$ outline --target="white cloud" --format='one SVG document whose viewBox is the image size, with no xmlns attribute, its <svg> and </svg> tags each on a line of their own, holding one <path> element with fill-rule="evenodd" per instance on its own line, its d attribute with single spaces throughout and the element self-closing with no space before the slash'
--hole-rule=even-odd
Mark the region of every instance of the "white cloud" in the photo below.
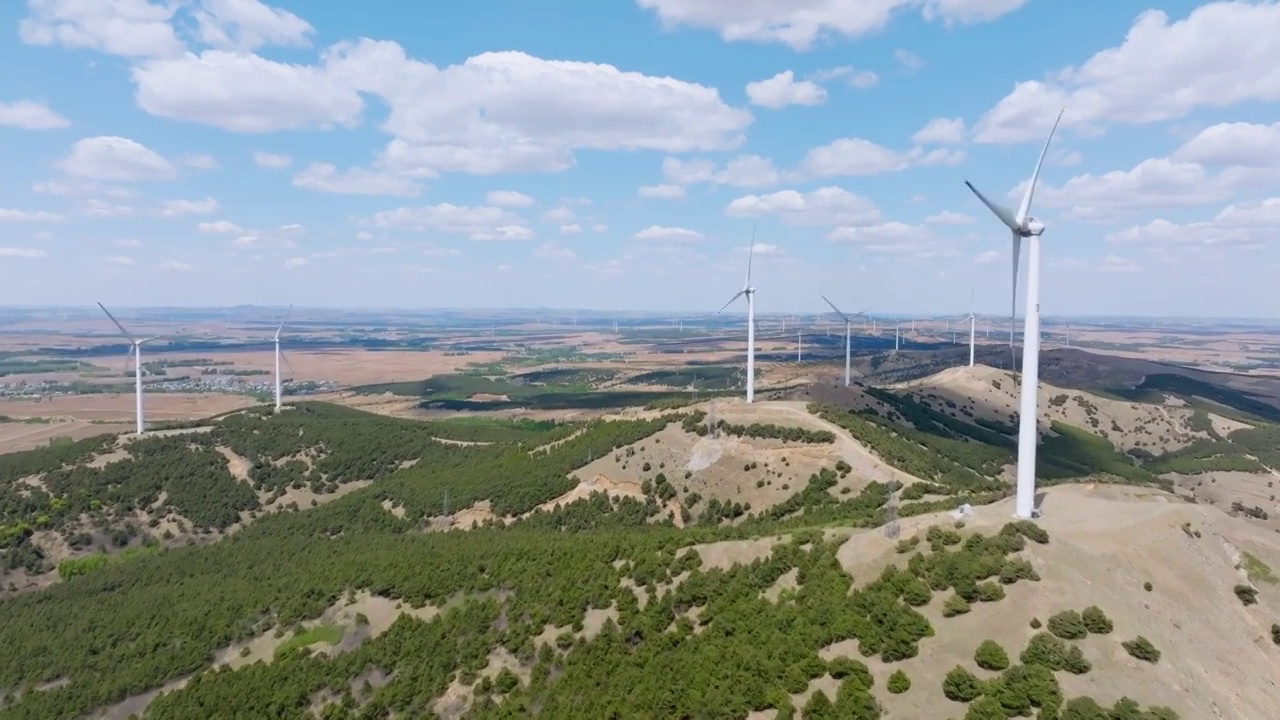
<svg viewBox="0 0 1280 720">
<path fill-rule="evenodd" d="M 922 68 L 926 64 L 923 58 L 916 54 L 904 49 L 899 48 L 894 51 L 894 57 L 897 62 L 905 68 L 909 70 L 914 70 Z"/>
<path fill-rule="evenodd" d="M 1071 166 L 1079 164 L 1083 158 L 1079 152 L 1066 150 L 1061 148 L 1056 148 L 1051 150 L 1046 159 L 1050 164 L 1058 166 Z"/>
<path fill-rule="evenodd" d="M 955 247 L 938 242 L 928 227 L 912 225 L 894 221 L 890 221 L 858 227 L 843 226 L 832 229 L 827 235 L 828 239 L 839 242 L 856 244 L 859 251 L 906 256 L 919 260 L 959 257 L 960 253 Z"/>
<path fill-rule="evenodd" d="M 244 231 L 241 227 L 229 221 L 222 220 L 213 222 L 202 222 L 197 225 L 197 231 L 202 233 L 211 234 L 234 234 L 243 233 Z"/>
<path fill-rule="evenodd" d="M 953 225 L 970 225 L 976 222 L 975 218 L 965 214 L 948 211 L 943 211 L 925 218 L 925 223 L 930 224 Z"/>
<path fill-rule="evenodd" d="M 1109 234 L 1105 239 L 1109 243 L 1145 245 L 1154 249 L 1168 249 L 1180 246 L 1254 248 L 1274 243 L 1280 232 L 1280 198 L 1270 198 L 1262 201 L 1228 205 L 1210 220 L 1186 223 L 1177 223 L 1158 218 L 1142 226 L 1135 226 Z"/>
<path fill-rule="evenodd" d="M 213 197 L 206 197 L 201 200 L 191 200 L 179 199 L 164 202 L 156 212 L 160 217 L 173 218 L 196 214 L 209 214 L 215 212 L 220 208 L 218 203 Z"/>
<path fill-rule="evenodd" d="M 974 258 L 974 262 L 978 264 L 992 264 L 996 262 L 1001 258 L 1001 254 L 994 250 L 987 250 L 982 252 Z"/>
<path fill-rule="evenodd" d="M 1280 32 L 1280 3 L 1210 2 L 1192 10 L 1186 18 L 1171 23 L 1166 12 L 1149 9 L 1138 16 L 1121 45 L 1098 52 L 1079 67 L 1069 67 L 1049 75 L 1046 79 L 1021 82 L 978 121 L 976 141 L 1004 143 L 1042 140 L 1060 107 L 1067 107 L 1062 124 L 1088 130 L 1110 122 L 1139 124 L 1180 118 L 1201 107 L 1221 108 L 1243 102 L 1280 100 Z"/>
<path fill-rule="evenodd" d="M 292 157 L 286 154 L 278 154 L 258 151 L 253 153 L 252 158 L 255 164 L 259 167 L 273 169 L 284 169 L 290 167 L 293 162 Z"/>
<path fill-rule="evenodd" d="M 47 252 L 39 248 L 28 248 L 0 247 L 0 257 L 31 258 L 47 257 Z"/>
<path fill-rule="evenodd" d="M 69 175 L 79 178 L 104 181 L 131 182 L 170 180 L 177 176 L 174 167 L 168 160 L 134 140 L 116 136 L 99 136 L 82 139 L 75 143 L 67 157 L 59 162 L 59 167 Z"/>
<path fill-rule="evenodd" d="M 549 242 L 543 244 L 535 251 L 538 256 L 552 258 L 572 258 L 576 256 L 570 249 L 558 244 Z"/>
<path fill-rule="evenodd" d="M 865 89 L 873 87 L 878 83 L 879 77 L 875 72 L 858 70 L 850 66 L 841 66 L 834 68 L 820 71 L 812 75 L 811 79 L 817 82 L 825 82 L 833 79 L 844 78 L 849 86 L 859 89 Z"/>
<path fill-rule="evenodd" d="M 564 224 L 560 225 L 559 230 L 561 234 L 580 234 L 582 231 L 582 225 L 575 223 L 570 224 Z"/>
<path fill-rule="evenodd" d="M 106 259 L 111 264 L 119 266 L 132 266 L 136 264 L 132 258 L 125 256 L 111 256 Z"/>
<path fill-rule="evenodd" d="M 718 0 L 636 0 L 640 7 L 654 11 L 665 27 L 686 26 L 716 30 L 725 41 L 748 41 L 782 43 L 798 51 L 808 50 L 820 41 L 834 37 L 857 38 L 885 29 L 896 11 L 919 6 L 926 20 L 939 20 L 949 25 L 975 23 L 994 19 L 1021 6 L 1026 0 L 810 0 L 795 3 L 773 2 L 722 2 Z"/>
<path fill-rule="evenodd" d="M 828 96 L 826 90 L 816 83 L 808 80 L 796 81 L 793 71 L 785 70 L 768 79 L 747 83 L 745 90 L 751 104 L 777 110 L 791 105 L 814 106 L 823 104 Z"/>
<path fill-rule="evenodd" d="M 27 211 L 12 209 L 0 208 L 0 221 L 43 222 L 59 222 L 65 220 L 64 216 L 46 211 Z"/>
<path fill-rule="evenodd" d="M 502 207 L 529 207 L 535 205 L 535 200 L 531 197 L 525 194 L 515 191 L 492 191 L 487 193 L 485 201 L 487 205 Z"/>
<path fill-rule="evenodd" d="M 563 206 L 558 206 L 545 212 L 541 217 L 541 222 L 549 224 L 567 224 L 572 222 L 575 218 L 575 213 L 570 208 Z"/>
<path fill-rule="evenodd" d="M 365 39 L 337 44 L 324 52 L 319 66 L 287 65 L 249 54 L 213 50 L 176 58 L 146 61 L 133 70 L 139 106 L 151 114 L 245 132 L 263 132 L 302 127 L 354 126 L 363 111 L 362 93 L 381 98 L 391 109 L 381 129 L 394 137 L 377 161 L 389 169 L 407 175 L 442 171 L 487 174 L 517 171 L 556 171 L 572 166 L 574 150 L 652 150 L 675 152 L 726 150 L 739 145 L 752 118 L 747 110 L 726 106 L 715 89 L 666 77 L 653 77 L 603 64 L 544 60 L 519 52 L 488 52 L 446 68 L 407 58 L 399 44 Z"/>
<path fill-rule="evenodd" d="M 704 237 L 702 233 L 696 231 L 678 227 L 668 227 L 653 225 L 638 232 L 634 235 L 635 239 L 649 241 L 665 241 L 684 242 L 698 240 Z"/>
<path fill-rule="evenodd" d="M 685 197 L 685 187 L 677 184 L 660 184 L 658 185 L 642 186 L 637 190 L 638 197 L 647 198 L 673 199 Z"/>
<path fill-rule="evenodd" d="M 608 226 L 604 224 L 596 224 L 591 227 L 593 232 L 600 233 L 607 232 Z"/>
<path fill-rule="evenodd" d="M 522 240 L 534 238 L 534 232 L 524 225 L 521 218 L 502 208 L 490 206 L 470 207 L 444 203 L 417 207 L 405 207 L 377 213 L 372 217 L 372 223 L 377 227 L 464 235 L 477 240 Z"/>
<path fill-rule="evenodd" d="M 22 100 L 9 103 L 0 103 L 0 126 L 6 126 L 32 130 L 42 130 L 66 128 L 72 124 L 69 120 L 53 111 L 43 104 L 26 100 Z"/>
<path fill-rule="evenodd" d="M 159 269 L 180 272 L 184 272 L 189 271 L 193 268 L 189 264 L 175 260 L 168 260 L 159 265 Z"/>
<path fill-rule="evenodd" d="M 302 267 L 308 264 L 307 259 L 302 257 L 293 257 L 288 259 L 284 263 L 284 268 L 289 269 L 294 269 Z"/>
<path fill-rule="evenodd" d="M 764 195 L 749 195 L 737 198 L 728 205 L 725 212 L 730 216 L 757 217 L 767 214 L 776 214 L 786 223 L 794 225 L 868 225 L 880 221 L 880 212 L 872 201 L 841 188 L 832 186 L 804 193 L 793 190 L 786 190 Z"/>
<path fill-rule="evenodd" d="M 201 0 L 202 8 L 194 13 L 198 26 L 198 35 L 203 42 L 216 47 L 244 50 L 252 50 L 265 45 L 284 46 L 310 46 L 308 36 L 314 32 L 314 28 L 304 20 L 285 10 L 267 6 L 258 0 Z"/>
<path fill-rule="evenodd" d="M 927 144 L 958 144 L 965 141 L 965 124 L 963 118 L 933 118 L 922 128 L 910 137 L 912 142 L 918 145 Z"/>
<path fill-rule="evenodd" d="M 117 205 L 98 199 L 88 199 L 77 203 L 76 210 L 77 214 L 93 217 L 127 217 L 133 214 L 133 208 L 125 205 Z"/>
<path fill-rule="evenodd" d="M 357 168 L 352 168 L 339 172 L 334 165 L 325 163 L 312 163 L 293 177 L 292 182 L 294 186 L 314 191 L 341 194 L 368 195 L 384 195 L 402 197 L 415 197 L 421 194 L 422 188 L 412 179 L 382 170 Z"/>
<path fill-rule="evenodd" d="M 861 138 L 844 138 L 809 150 L 802 163 L 802 170 L 806 175 L 814 177 L 847 176 L 865 176 L 900 171 L 912 166 L 945 165 L 956 165 L 967 157 L 963 151 L 940 148 L 929 151 L 917 147 L 905 153 L 898 152 Z"/>
<path fill-rule="evenodd" d="M 24 43 L 40 46 L 60 45 L 65 47 L 89 49 L 127 57 L 159 57 L 180 54 L 184 48 L 169 22 L 178 8 L 176 3 L 157 4 L 146 0 L 118 0 L 114 2 L 94 2 L 87 0 L 28 0 L 30 16 L 18 22 L 19 35 Z"/>
<path fill-rule="evenodd" d="M 1280 122 L 1269 125 L 1234 122 L 1216 124 L 1203 130 L 1180 146 L 1171 156 L 1173 160 L 1211 166 L 1232 166 L 1262 168 L 1280 168 Z"/>
</svg>

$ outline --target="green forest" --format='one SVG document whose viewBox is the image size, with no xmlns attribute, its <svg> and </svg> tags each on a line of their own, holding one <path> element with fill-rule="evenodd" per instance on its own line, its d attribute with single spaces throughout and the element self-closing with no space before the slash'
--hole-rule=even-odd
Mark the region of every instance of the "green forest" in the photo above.
<svg viewBox="0 0 1280 720">
<path fill-rule="evenodd" d="M 1004 598 L 1006 586 L 1040 579 L 1019 552 L 1051 538 L 1035 524 L 1011 523 L 989 536 L 948 525 L 899 543 L 902 562 L 874 576 L 851 577 L 835 559 L 844 536 L 824 534 L 827 528 L 871 528 L 884 524 L 894 487 L 872 482 L 856 494 L 836 495 L 834 489 L 847 464 L 816 473 L 786 501 L 766 509 L 708 502 L 690 510 L 689 526 L 679 530 L 658 508 L 679 481 L 654 470 L 645 501 L 594 496 L 548 512 L 534 509 L 577 485 L 573 473 L 593 459 L 649 437 L 673 422 L 692 433 L 706 432 L 705 415 L 674 411 L 646 420 L 561 423 L 484 417 L 423 421 L 382 417 L 325 403 L 303 402 L 276 416 L 267 407 L 226 415 L 207 431 L 126 441 L 106 436 L 0 456 L 0 557 L 8 568 L 52 570 L 31 539 L 36 532 L 56 531 L 83 554 L 59 567 L 63 581 L 43 591 L 0 598 L 0 719 L 72 718 L 183 679 L 186 685 L 156 698 L 145 718 L 239 718 L 354 718 L 433 717 L 433 702 L 452 686 L 469 687 L 468 718 L 701 718 L 743 718 L 749 711 L 775 708 L 782 718 L 880 718 L 886 692 L 948 693 L 947 687 L 915 687 L 905 672 L 877 685 L 867 663 L 893 664 L 917 655 L 948 623 L 931 624 L 918 609 L 936 603 L 948 619 Z M 1005 435 L 916 405 L 899 404 L 910 424 L 821 405 L 810 410 L 851 433 L 892 464 L 930 481 L 896 510 L 903 516 L 994 500 L 1008 491 L 994 476 L 1012 448 Z M 994 679 L 962 687 L 964 717 L 1127 718 L 1169 720 L 1168 709 L 1120 708 L 1137 714 L 1089 715 L 1091 699 L 1065 697 L 1056 674 L 1082 670 L 1074 651 L 1042 638 Z M 350 627 L 300 632 L 300 624 L 362 590 L 410 607 L 442 608 L 430 621 L 402 613 L 387 631 L 332 656 L 311 653 L 311 639 L 336 643 Z M 1064 427 L 1047 460 L 1061 478 L 1105 472 L 1136 483 L 1152 477 L 1102 438 Z M 756 538 L 773 545 L 766 558 L 727 570 L 703 567 L 698 543 Z M 137 511 L 145 509 L 154 521 L 172 514 L 211 538 L 239 526 L 217 542 L 144 542 Z M 427 532 L 428 519 L 483 500 L 501 517 L 526 517 L 460 532 Z M 287 642 L 267 663 L 210 671 L 223 649 L 271 633 Z M 356 480 L 372 484 L 317 506 L 269 514 L 263 508 L 290 487 L 327 495 Z M 831 443 L 831 432 L 723 423 L 720 432 L 801 443 Z M 817 693 L 801 708 L 790 699 L 825 674 L 840 681 L 836 697 Z M 500 646 L 517 659 L 525 672 L 489 672 L 490 656 Z M 822 659 L 819 649 L 853 639 L 861 657 Z M 222 447 L 248 460 L 248 483 L 235 479 Z M 795 586 L 769 601 L 765 592 L 794 570 Z M 610 612 L 597 634 L 584 632 L 587 612 Z M 104 464 L 91 461 L 118 450 L 128 455 Z"/>
</svg>

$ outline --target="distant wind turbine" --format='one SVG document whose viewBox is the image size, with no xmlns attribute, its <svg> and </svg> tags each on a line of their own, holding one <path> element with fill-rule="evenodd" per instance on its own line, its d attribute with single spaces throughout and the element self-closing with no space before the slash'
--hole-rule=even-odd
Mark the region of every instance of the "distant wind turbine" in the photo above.
<svg viewBox="0 0 1280 720">
<path fill-rule="evenodd" d="M 143 388 L 142 381 L 143 365 L 141 355 L 141 346 L 145 343 L 158 338 L 160 336 L 154 336 L 143 338 L 136 338 L 98 301 L 99 306 L 121 333 L 130 343 L 129 355 L 133 357 L 135 362 L 135 400 L 136 434 L 141 435 L 145 432 L 144 417 Z"/>
<path fill-rule="evenodd" d="M 1028 247 L 1028 273 L 1024 319 L 1024 342 L 1020 394 L 1020 408 L 1015 516 L 1026 519 L 1036 517 L 1035 500 L 1035 465 L 1038 436 L 1038 359 L 1040 341 L 1039 318 L 1040 240 L 1046 226 L 1030 214 L 1031 204 L 1043 161 L 1062 115 L 1060 111 L 1045 143 L 1016 214 L 1008 209 L 992 202 L 966 181 L 968 188 L 1011 230 L 1013 249 L 1014 304 L 1016 309 L 1016 282 L 1021 241 L 1026 240 Z"/>
<path fill-rule="evenodd" d="M 974 312 L 974 292 L 971 288 L 971 293 L 970 312 L 968 316 L 970 325 L 969 344 L 969 367 L 975 366 L 975 344 L 976 316 Z"/>
<path fill-rule="evenodd" d="M 274 410 L 277 414 L 281 411 L 282 403 L 282 385 L 281 362 L 283 357 L 280 345 L 281 332 L 291 313 L 292 305 L 286 313 L 285 318 L 281 320 L 273 339 L 274 345 Z"/>
<path fill-rule="evenodd" d="M 721 313 L 739 298 L 745 296 L 747 305 L 747 347 L 746 370 L 746 402 L 751 404 L 754 400 L 754 369 L 755 359 L 754 355 L 755 345 L 754 304 L 755 288 L 751 286 L 751 273 L 754 250 L 755 226 L 753 225 L 746 277 L 743 289 L 733 296 L 717 313 Z"/>
<path fill-rule="evenodd" d="M 845 321 L 845 353 L 844 384 L 847 388 L 850 383 L 851 334 L 851 322 L 852 318 L 865 315 L 871 308 L 871 306 L 851 316 L 847 316 L 841 311 L 828 299 L 824 296 L 820 297 Z"/>
</svg>

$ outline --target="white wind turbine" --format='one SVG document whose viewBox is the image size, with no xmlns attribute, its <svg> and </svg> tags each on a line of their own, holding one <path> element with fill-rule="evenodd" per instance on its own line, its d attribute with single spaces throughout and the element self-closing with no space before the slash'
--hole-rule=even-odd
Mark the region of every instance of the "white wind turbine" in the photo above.
<svg viewBox="0 0 1280 720">
<path fill-rule="evenodd" d="M 1020 409 L 1015 516 L 1026 519 L 1035 517 L 1035 466 L 1038 435 L 1038 354 L 1040 341 L 1039 312 L 1040 238 L 1045 229 L 1044 223 L 1029 215 L 1034 193 L 1043 161 L 1062 115 L 1060 111 L 1045 143 L 1016 214 L 988 199 L 966 180 L 967 187 L 1011 230 L 1013 250 L 1014 304 L 1016 310 L 1016 283 L 1021 240 L 1026 239 L 1028 247 L 1028 274 L 1024 320 L 1024 344 L 1020 390 Z"/>
<path fill-rule="evenodd" d="M 739 298 L 745 296 L 747 305 L 747 347 L 746 370 L 746 402 L 751 404 L 754 400 L 754 363 L 755 337 L 754 314 L 754 298 L 756 290 L 751 285 L 751 272 L 754 249 L 755 228 L 754 224 L 749 248 L 748 265 L 744 287 L 727 302 L 717 313 L 721 313 Z"/>
<path fill-rule="evenodd" d="M 969 341 L 969 367 L 975 366 L 975 345 L 976 323 L 976 316 L 974 312 L 974 291 L 971 289 L 970 313 L 968 314 L 968 318 L 970 326 Z"/>
<path fill-rule="evenodd" d="M 841 311 L 828 299 L 824 296 L 820 296 L 845 322 L 845 351 L 844 384 L 847 388 L 850 383 L 851 334 L 851 319 L 863 315 L 871 309 L 871 306 L 851 316 L 847 316 Z"/>
<path fill-rule="evenodd" d="M 274 348 L 274 412 L 280 413 L 282 405 L 282 379 L 281 368 L 282 354 L 280 344 L 280 337 L 284 326 L 292 310 L 292 305 L 286 313 L 285 318 L 281 321 L 273 338 Z"/>
<path fill-rule="evenodd" d="M 124 328 L 125 327 L 98 301 L 99 306 L 121 333 L 130 343 L 129 355 L 133 357 L 135 362 L 135 399 L 136 433 L 141 436 L 145 431 L 144 420 L 143 387 L 142 382 L 143 364 L 141 358 L 141 346 L 145 343 L 158 338 L 160 336 L 154 336 L 143 338 L 136 338 Z"/>
</svg>

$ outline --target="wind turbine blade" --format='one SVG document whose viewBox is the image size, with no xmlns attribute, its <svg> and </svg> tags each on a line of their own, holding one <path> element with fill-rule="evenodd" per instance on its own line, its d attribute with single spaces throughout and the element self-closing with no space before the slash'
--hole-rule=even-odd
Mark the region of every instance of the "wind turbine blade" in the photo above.
<svg viewBox="0 0 1280 720">
<path fill-rule="evenodd" d="M 122 372 L 127 372 L 129 368 L 129 363 L 130 359 L 132 359 L 134 351 L 136 347 L 132 342 L 128 347 L 126 353 L 126 357 L 122 367 Z"/>
<path fill-rule="evenodd" d="M 1029 214 L 1035 189 L 1041 168 L 1054 134 L 1064 112 L 1066 108 L 1062 109 L 1057 117 L 1040 155 L 1026 190 L 1015 219 L 1019 226 L 1024 223 Z"/>
<path fill-rule="evenodd" d="M 974 300 L 975 292 L 974 288 L 971 288 L 970 307 L 969 316 L 974 316 Z"/>
<path fill-rule="evenodd" d="M 740 297 L 746 294 L 745 289 L 735 294 L 721 309 L 717 311 L 717 314 L 721 313 L 734 302 Z"/>
<path fill-rule="evenodd" d="M 865 315 L 869 311 L 874 308 L 874 305 L 866 308 L 850 316 L 850 318 L 854 318 Z"/>
<path fill-rule="evenodd" d="M 132 341 L 134 340 L 133 336 L 127 331 L 121 323 L 103 306 L 101 302 L 97 302 L 99 306 L 125 337 Z"/>
<path fill-rule="evenodd" d="M 850 319 L 841 311 L 828 299 L 824 296 L 821 296 L 824 301 L 847 323 Z"/>
<path fill-rule="evenodd" d="M 753 222 L 753 227 L 749 252 L 748 265 L 745 283 L 744 284 L 744 290 L 750 286 L 752 265 L 754 252 L 754 241 L 756 234 L 756 224 Z"/>
<path fill-rule="evenodd" d="M 296 374 L 293 369 L 289 361 L 286 353 L 282 349 L 280 352 L 280 356 L 285 366 L 289 373 L 290 378 L 293 378 Z"/>
<path fill-rule="evenodd" d="M 273 338 L 273 341 L 278 341 L 282 332 L 283 328 L 291 315 L 293 305 L 291 304 L 288 309 L 284 318 L 280 322 Z"/>
<path fill-rule="evenodd" d="M 155 335 L 157 336 L 152 336 L 136 340 L 137 345 L 141 345 L 145 343 L 149 342 L 153 340 L 159 339 L 163 336 L 159 335 Z"/>
<path fill-rule="evenodd" d="M 976 195 L 981 202 L 985 205 L 1008 227 L 1012 230 L 1017 231 L 1019 225 L 1012 211 L 990 200 L 977 189 L 972 183 L 965 181 L 966 186 Z"/>
</svg>

